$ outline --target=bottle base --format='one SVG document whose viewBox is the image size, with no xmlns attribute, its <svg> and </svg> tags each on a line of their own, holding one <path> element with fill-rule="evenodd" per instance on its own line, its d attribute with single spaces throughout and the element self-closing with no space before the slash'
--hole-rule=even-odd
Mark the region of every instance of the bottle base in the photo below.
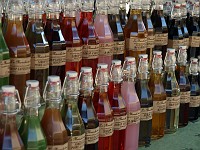
<svg viewBox="0 0 200 150">
<path fill-rule="evenodd" d="M 177 131 L 177 127 L 176 129 L 167 129 L 165 130 L 165 134 L 172 134 L 176 132 Z"/>
<path fill-rule="evenodd" d="M 139 141 L 139 145 L 137 146 L 141 147 L 146 146 L 144 147 L 148 147 L 152 144 L 150 144 L 150 140 L 148 141 Z"/>
<path fill-rule="evenodd" d="M 152 135 L 151 138 L 153 140 L 157 140 L 163 137 L 164 137 L 164 133 L 163 135 Z"/>
</svg>

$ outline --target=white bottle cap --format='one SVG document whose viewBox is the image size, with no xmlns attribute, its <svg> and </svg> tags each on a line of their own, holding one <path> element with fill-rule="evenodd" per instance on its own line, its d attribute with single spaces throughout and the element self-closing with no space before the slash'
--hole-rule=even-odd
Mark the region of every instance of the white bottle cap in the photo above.
<svg viewBox="0 0 200 150">
<path fill-rule="evenodd" d="M 92 68 L 90 67 L 81 67 L 81 72 L 88 73 L 92 72 Z"/>
<path fill-rule="evenodd" d="M 192 62 L 198 63 L 198 59 L 197 58 L 193 58 L 193 57 L 190 59 L 191 61 Z"/>
<path fill-rule="evenodd" d="M 112 64 L 115 65 L 121 65 L 121 60 L 112 60 Z"/>
<path fill-rule="evenodd" d="M 60 81 L 60 77 L 55 75 L 50 75 L 52 76 L 48 76 L 48 81 L 52 82 L 56 82 Z"/>
<path fill-rule="evenodd" d="M 6 85 L 2 86 L 2 91 L 5 92 L 14 93 L 15 91 L 15 86 L 11 85 Z"/>
<path fill-rule="evenodd" d="M 129 62 L 135 62 L 135 57 L 126 57 L 125 60 Z"/>
<path fill-rule="evenodd" d="M 173 48 L 167 48 L 167 52 L 174 53 L 175 53 L 175 49 Z"/>
<path fill-rule="evenodd" d="M 39 81 L 35 80 L 27 80 L 26 82 L 26 86 L 37 87 L 39 86 Z"/>
<path fill-rule="evenodd" d="M 73 77 L 77 77 L 78 75 L 79 74 L 75 71 L 67 71 L 66 74 L 66 76 Z"/>
<path fill-rule="evenodd" d="M 148 58 L 148 54 L 139 54 L 139 58 Z"/>
<path fill-rule="evenodd" d="M 158 50 L 154 50 L 156 51 L 153 51 L 153 55 L 162 55 L 162 51 Z"/>
<path fill-rule="evenodd" d="M 179 46 L 179 49 L 186 50 L 187 50 L 187 46 Z"/>
<path fill-rule="evenodd" d="M 108 64 L 104 63 L 101 63 L 97 64 L 98 69 L 99 68 L 106 69 L 108 68 Z"/>
</svg>

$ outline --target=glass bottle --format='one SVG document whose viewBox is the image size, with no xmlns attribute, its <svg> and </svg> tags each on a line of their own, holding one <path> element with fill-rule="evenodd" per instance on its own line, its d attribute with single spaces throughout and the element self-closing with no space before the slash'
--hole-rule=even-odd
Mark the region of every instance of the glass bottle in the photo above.
<svg viewBox="0 0 200 150">
<path fill-rule="evenodd" d="M 162 55 L 163 59 L 164 60 L 167 49 L 168 39 L 168 30 L 167 26 L 163 13 L 163 0 L 155 0 L 155 8 L 152 13 L 151 18 L 155 31 L 155 45 L 154 49 L 162 51 Z"/>
<path fill-rule="evenodd" d="M 120 19 L 119 12 L 119 6 L 120 0 L 109 0 L 108 20 L 110 26 L 113 33 L 114 42 L 113 59 L 118 59 L 122 61 L 123 63 L 124 59 L 125 45 L 123 30 Z"/>
<path fill-rule="evenodd" d="M 99 52 L 99 41 L 98 37 L 96 33 L 96 30 L 94 26 L 93 19 L 94 1 L 92 0 L 83 0 L 81 10 L 81 14 L 80 21 L 78 26 L 78 30 L 80 38 L 81 38 L 84 45 L 83 46 L 82 62 L 82 66 L 87 67 L 91 67 L 93 72 L 94 77 L 96 74 L 96 67 L 98 62 Z"/>
<path fill-rule="evenodd" d="M 61 7 L 60 0 L 47 0 L 46 3 L 46 23 L 44 29 L 45 35 L 49 44 L 50 51 L 49 54 L 49 74 L 51 75 L 55 75 L 60 76 L 61 80 L 61 83 L 63 83 L 65 76 L 65 72 L 66 54 L 66 47 L 65 40 L 62 34 L 60 24 L 59 18 L 59 14 L 61 11 Z"/>
<path fill-rule="evenodd" d="M 26 88 L 25 95 L 24 99 L 25 113 L 23 117 L 22 122 L 18 130 L 26 149 L 32 149 L 39 150 L 43 150 L 47 148 L 47 145 L 45 137 L 43 133 L 42 126 L 41 128 L 40 120 L 38 116 L 38 109 L 41 105 L 40 104 L 40 99 L 41 99 L 40 95 L 39 86 L 39 82 L 36 80 L 30 80 L 26 81 Z"/>
<path fill-rule="evenodd" d="M 178 128 L 179 118 L 180 97 L 180 90 L 175 74 L 175 66 L 176 60 L 175 53 L 175 49 L 172 49 L 168 48 L 167 51 L 164 63 L 165 65 L 165 72 L 163 76 L 163 83 L 167 96 L 166 120 L 165 129 L 165 133 L 172 133 L 176 132 Z"/>
<path fill-rule="evenodd" d="M 122 96 L 124 99 L 127 109 L 127 124 L 125 142 L 125 150 L 133 149 L 136 150 L 138 149 L 139 132 L 140 122 L 140 103 L 137 94 L 135 90 L 135 83 L 134 79 L 136 76 L 136 71 L 137 71 L 135 58 L 133 57 L 126 57 L 123 66 L 123 80 L 121 88 L 121 92 Z"/>
<path fill-rule="evenodd" d="M 199 106 L 200 92 L 200 88 L 198 82 L 198 59 L 196 58 L 191 58 L 190 65 L 190 69 L 189 67 L 190 73 L 189 77 L 191 88 L 190 86 L 191 90 L 190 100 L 189 107 L 189 120 L 192 121 L 197 120 L 198 118 Z"/>
<path fill-rule="evenodd" d="M 139 60 L 138 73 L 138 77 L 136 83 L 136 90 L 138 97 L 140 101 L 141 107 L 140 124 L 139 141 L 139 145 L 142 146 L 146 146 L 150 145 L 152 128 L 152 122 L 153 104 L 152 97 L 148 84 L 148 55 L 146 54 L 142 54 L 144 55 L 139 55 L 140 59 Z"/>
<path fill-rule="evenodd" d="M 127 12 L 126 8 L 126 4 L 127 4 L 129 0 L 120 0 L 119 9 L 119 13 L 120 21 L 123 29 L 127 23 L 128 19 L 127 14 L 126 10 Z"/>
<path fill-rule="evenodd" d="M 180 89 L 180 102 L 179 119 L 179 127 L 183 127 L 187 125 L 188 123 L 189 106 L 190 98 L 190 83 L 188 77 L 186 73 L 187 55 L 187 46 L 179 46 L 179 50 L 178 54 L 177 63 L 176 76 Z"/>
<path fill-rule="evenodd" d="M 62 99 L 61 94 L 61 83 L 60 78 L 61 77 L 52 75 L 48 77 L 48 81 L 47 81 L 43 95 L 43 97 L 46 102 L 46 108 L 43 117 L 41 121 L 41 125 L 43 129 L 44 133 L 46 137 L 48 147 L 47 145 L 48 150 L 49 149 L 68 149 L 68 136 L 67 131 L 63 122 L 62 119 L 60 111 L 60 103 Z"/>
<path fill-rule="evenodd" d="M 111 79 L 109 83 L 108 90 L 108 95 L 110 104 L 113 111 L 114 119 L 114 132 L 112 137 L 114 142 L 113 143 L 113 150 L 124 150 L 125 148 L 126 126 L 127 128 L 127 117 L 126 106 L 123 98 L 121 92 L 121 87 L 123 79 L 122 78 L 122 71 L 121 60 L 112 60 L 112 63 L 110 71 Z"/>
<path fill-rule="evenodd" d="M 96 0 L 97 13 L 95 19 L 94 18 L 94 23 L 95 29 L 99 39 L 99 54 L 98 63 L 106 63 L 108 64 L 108 68 L 110 68 L 112 59 L 113 58 L 114 42 L 113 34 L 108 21 L 108 13 L 109 5 L 107 0 Z"/>
<path fill-rule="evenodd" d="M 158 139 L 164 136 L 165 125 L 166 117 L 166 94 L 162 81 L 162 68 L 163 64 L 162 57 L 162 52 L 160 51 L 154 51 L 154 55 L 152 63 L 152 70 L 153 68 L 151 75 L 150 74 L 149 87 L 152 95 L 153 103 L 153 108 L 152 127 L 152 133 L 151 138 L 154 139 Z"/>
<path fill-rule="evenodd" d="M 30 48 L 24 33 L 22 25 L 22 16 L 24 12 L 23 4 L 22 1 L 18 0 L 9 0 L 8 3 L 7 8 L 8 18 L 6 27 L 6 31 L 4 37 L 10 52 L 10 81 L 9 81 L 11 85 L 15 85 L 16 89 L 20 90 L 19 91 L 20 96 L 22 100 L 22 107 L 23 105 L 23 98 L 24 88 L 26 84 L 26 80 L 30 80 Z"/>
<path fill-rule="evenodd" d="M 85 150 L 98 150 L 99 132 L 99 122 L 97 118 L 97 115 L 92 102 L 93 90 L 93 81 L 92 68 L 90 67 L 82 67 L 81 70 L 80 77 L 79 75 L 80 81 L 79 79 L 80 88 L 80 92 L 78 104 L 80 114 L 84 123 L 85 127 Z"/>
<path fill-rule="evenodd" d="M 7 85 L 5 85 L 1 87 L 0 96 L 0 116 L 1 120 L 0 125 L 1 132 L 0 133 L 0 149 L 6 150 L 7 149 L 12 149 L 23 150 L 25 149 L 22 141 L 19 134 L 17 129 L 16 118 L 16 114 L 20 111 L 21 105 L 21 103 L 18 91 L 16 89 L 15 91 L 15 86 Z"/>
<path fill-rule="evenodd" d="M 69 144 L 69 150 L 82 150 L 84 149 L 85 141 L 85 130 L 84 125 L 79 112 L 78 106 L 79 88 L 79 84 L 78 73 L 74 71 L 67 71 L 62 90 L 63 95 L 65 102 L 65 117 L 63 121 L 67 130 L 68 134 L 68 137 L 70 137 Z"/>
<path fill-rule="evenodd" d="M 29 0 L 28 4 L 28 8 L 29 20 L 25 34 L 29 44 L 31 51 L 31 70 L 30 79 L 33 80 L 38 80 L 39 82 L 40 90 L 41 95 L 43 91 L 46 83 L 47 78 L 49 74 L 49 46 L 44 33 L 42 19 L 42 15 L 44 12 L 44 4 L 43 0 Z"/>
<path fill-rule="evenodd" d="M 124 28 L 124 35 L 126 43 L 126 51 L 125 55 L 127 56 L 131 56 L 135 57 L 137 64 L 138 62 L 140 53 L 141 54 L 146 54 L 147 44 L 147 31 L 143 22 L 142 17 L 142 13 L 141 15 L 142 9 L 142 5 L 141 0 L 130 0 L 130 16 L 127 23 Z"/>
</svg>

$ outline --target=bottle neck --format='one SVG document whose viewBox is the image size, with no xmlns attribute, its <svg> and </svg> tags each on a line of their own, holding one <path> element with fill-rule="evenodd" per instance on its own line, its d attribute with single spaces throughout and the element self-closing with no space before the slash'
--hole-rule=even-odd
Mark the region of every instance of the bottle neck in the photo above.
<svg viewBox="0 0 200 150">
<path fill-rule="evenodd" d="M 78 99 L 79 95 L 67 95 L 66 97 L 67 101 L 69 104 L 76 103 L 78 102 Z"/>
<path fill-rule="evenodd" d="M 148 78 L 148 73 L 139 73 L 138 75 L 138 79 L 145 80 L 149 79 Z"/>
<path fill-rule="evenodd" d="M 153 70 L 153 75 L 154 83 L 161 83 L 162 81 L 162 75 L 161 70 Z"/>
<path fill-rule="evenodd" d="M 47 19 L 54 20 L 59 20 L 60 14 L 58 12 L 54 13 L 52 12 L 50 12 L 46 14 Z"/>
</svg>

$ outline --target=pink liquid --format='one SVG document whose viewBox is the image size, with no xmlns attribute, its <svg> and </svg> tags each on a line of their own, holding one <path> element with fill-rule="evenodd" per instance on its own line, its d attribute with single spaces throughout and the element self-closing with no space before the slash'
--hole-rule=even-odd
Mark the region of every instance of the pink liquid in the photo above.
<svg viewBox="0 0 200 150">
<path fill-rule="evenodd" d="M 106 15 L 97 14 L 95 19 L 94 22 L 95 29 L 99 39 L 100 49 L 99 51 L 105 50 L 103 49 L 105 48 L 101 48 L 101 44 L 106 43 L 112 43 L 114 42 L 113 38 L 113 34 L 110 27 L 108 20 L 108 16 Z M 98 59 L 98 63 L 106 63 L 108 64 L 108 68 L 110 68 L 112 59 L 113 59 L 113 58 L 112 54 L 111 56 L 101 55 L 101 51 L 100 54 L 100 55 Z M 108 51 L 106 52 L 111 51 L 109 52 L 113 51 L 113 45 L 112 48 L 109 48 L 111 50 L 106 50 Z M 107 49 L 109 49 L 107 48 L 109 47 L 104 47 Z"/>
<path fill-rule="evenodd" d="M 127 115 L 130 112 L 136 112 L 140 110 L 140 103 L 137 95 L 135 89 L 134 82 L 123 81 L 121 90 L 122 94 L 122 98 L 123 97 L 126 104 L 127 110 Z M 140 125 L 138 122 L 137 124 L 133 123 L 134 124 L 127 125 L 126 131 L 125 144 L 125 150 L 137 150 L 138 148 L 139 131 L 139 127 Z"/>
</svg>

